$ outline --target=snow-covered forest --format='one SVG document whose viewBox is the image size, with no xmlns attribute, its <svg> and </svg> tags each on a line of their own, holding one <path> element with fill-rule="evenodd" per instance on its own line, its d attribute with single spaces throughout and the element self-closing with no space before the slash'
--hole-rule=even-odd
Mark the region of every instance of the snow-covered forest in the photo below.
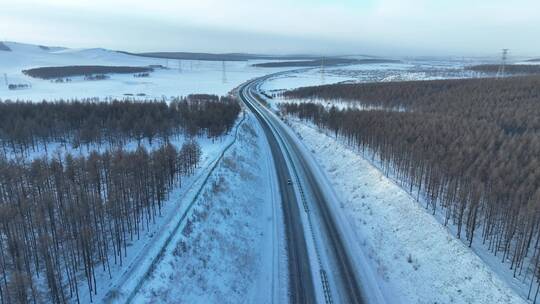
<svg viewBox="0 0 540 304">
<path fill-rule="evenodd" d="M 196 94 L 183 98 L 177 98 L 168 103 L 156 100 L 148 100 L 140 102 L 125 100 L 100 101 L 96 100 L 77 100 L 33 103 L 29 102 L 0 102 L 0 142 L 5 156 L 14 152 L 23 155 L 29 150 L 34 151 L 42 147 L 45 151 L 48 143 L 55 142 L 67 143 L 71 147 L 77 148 L 82 145 L 99 145 L 107 143 L 120 148 L 133 139 L 140 144 L 143 139 L 151 143 L 156 138 L 166 142 L 179 135 L 197 136 L 204 134 L 211 138 L 216 138 L 230 131 L 240 111 L 239 102 L 229 97 L 219 97 L 215 95 Z"/>
<path fill-rule="evenodd" d="M 521 279 L 527 287 L 527 298 L 536 300 L 538 292 L 538 276 L 540 264 L 539 225 L 540 173 L 537 168 L 540 161 L 539 119 L 540 115 L 538 104 L 540 81 L 538 75 L 500 79 L 476 79 L 354 84 L 343 84 L 301 88 L 283 93 L 286 98 L 309 100 L 302 103 L 281 103 L 282 112 L 314 123 L 362 151 L 367 157 L 380 159 L 381 169 L 401 182 L 402 186 L 417 197 L 422 197 L 426 208 L 432 213 L 442 216 L 444 225 L 456 226 L 456 236 L 465 240 L 470 247 L 476 241 L 510 267 L 513 277 Z M 378 107 L 372 110 L 351 107 L 339 108 L 319 103 L 310 103 L 309 98 Z"/>
<path fill-rule="evenodd" d="M 111 266 L 122 267 L 129 248 L 163 216 L 162 211 L 171 191 L 182 186 L 183 179 L 192 175 L 200 164 L 203 152 L 197 141 L 201 136 L 216 141 L 231 131 L 240 114 L 240 105 L 235 98 L 196 94 L 169 102 L 116 100 L 108 102 L 84 100 L 33 103 L 32 102 L 0 102 L 1 140 L 3 153 L 0 159 L 0 258 L 0 269 L 3 278 L 0 287 L 1 300 L 6 303 L 41 302 L 47 300 L 58 303 L 80 302 L 81 288 L 90 300 L 98 291 L 96 271 L 106 272 L 112 279 Z M 46 153 L 49 145 L 60 141 L 62 153 Z M 78 153 L 77 147 L 87 145 L 88 153 Z M 178 137 L 185 138 L 181 146 L 176 145 Z M 133 141 L 137 142 L 136 148 L 125 145 Z M 34 158 L 27 158 L 29 151 L 34 151 Z M 151 147 L 153 140 L 158 142 L 157 147 Z"/>
</svg>

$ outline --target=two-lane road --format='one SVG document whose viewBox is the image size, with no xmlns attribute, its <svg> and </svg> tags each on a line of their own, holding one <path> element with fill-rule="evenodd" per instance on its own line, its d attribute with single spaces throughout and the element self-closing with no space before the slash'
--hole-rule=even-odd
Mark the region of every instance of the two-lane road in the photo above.
<svg viewBox="0 0 540 304">
<path fill-rule="evenodd" d="M 252 96 L 248 94 L 251 86 L 245 86 L 240 89 L 240 94 L 245 103 L 255 114 L 262 126 L 269 143 L 275 166 L 282 205 L 287 244 L 288 263 L 289 275 L 289 291 L 291 303 L 316 303 L 316 298 L 305 235 L 300 217 L 300 210 L 295 191 L 290 182 L 293 178 L 287 166 L 287 162 L 279 144 L 274 135 L 270 125 L 266 123 L 265 119 L 262 115 L 257 115 L 257 110 L 252 104 Z"/>
<path fill-rule="evenodd" d="M 284 214 L 290 279 L 289 284 L 292 303 L 315 303 L 317 298 L 324 299 L 328 303 L 334 302 L 343 303 L 366 303 L 365 298 L 351 254 L 345 243 L 335 217 L 317 174 L 313 171 L 312 164 L 306 160 L 306 156 L 283 122 L 273 113 L 261 104 L 257 91 L 260 84 L 275 74 L 253 80 L 243 85 L 239 91 L 240 98 L 256 116 L 261 124 L 268 140 L 275 163 Z M 306 243 L 310 233 L 318 239 L 314 241 L 321 247 L 322 256 L 311 257 Z M 321 268 L 321 275 L 316 274 L 310 265 L 310 259 L 321 259 L 325 259 L 326 271 Z M 308 231 L 303 223 L 301 212 L 306 212 L 309 219 L 318 224 L 313 229 L 318 232 Z M 298 198 L 293 186 L 289 184 L 289 180 L 298 181 L 301 185 L 294 185 L 300 188 L 305 197 Z M 326 294 L 317 297 L 316 293 L 321 290 Z M 332 285 L 325 282 L 327 273 Z M 307 208 L 300 208 L 302 203 L 307 204 Z M 329 290 L 329 286 L 333 286 L 335 290 Z"/>
</svg>

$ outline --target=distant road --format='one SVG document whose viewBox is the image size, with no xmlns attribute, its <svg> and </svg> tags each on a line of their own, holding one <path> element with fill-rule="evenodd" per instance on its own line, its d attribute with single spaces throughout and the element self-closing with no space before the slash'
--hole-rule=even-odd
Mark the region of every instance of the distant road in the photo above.
<svg viewBox="0 0 540 304">
<path fill-rule="evenodd" d="M 305 158 L 297 142 L 277 116 L 259 102 L 257 93 L 260 85 L 269 78 L 278 74 L 273 74 L 250 81 L 239 88 L 239 95 L 248 108 L 255 114 L 263 128 L 269 143 L 275 163 L 280 193 L 282 199 L 289 260 L 290 286 L 291 303 L 317 303 L 317 292 L 322 292 L 325 303 L 367 303 L 357 277 L 356 268 L 347 249 L 323 189 L 321 182 L 313 171 L 312 166 Z M 306 243 L 309 238 L 313 238 L 313 242 L 322 246 L 315 257 L 309 250 Z M 305 211 L 307 217 L 317 226 L 311 230 L 306 228 L 302 221 L 302 215 Z M 315 272 L 310 263 L 318 259 L 320 268 Z M 298 187 L 301 196 L 299 199 L 293 187 Z M 320 263 L 321 256 L 327 263 Z M 324 269 L 324 265 L 330 265 L 328 269 Z M 336 289 L 331 291 L 332 285 Z M 315 228 L 318 233 L 314 233 Z"/>
<path fill-rule="evenodd" d="M 240 91 L 242 98 L 246 104 L 255 114 L 262 126 L 269 143 L 276 168 L 280 196 L 283 203 L 284 217 L 287 245 L 289 276 L 289 290 L 291 303 L 316 303 L 312 274 L 306 240 L 303 227 L 300 216 L 300 210 L 295 191 L 293 187 L 288 183 L 294 179 L 288 168 L 285 157 L 281 150 L 280 146 L 269 124 L 265 122 L 264 117 L 257 113 L 256 106 L 256 102 L 250 94 L 251 86 L 245 86 Z"/>
</svg>

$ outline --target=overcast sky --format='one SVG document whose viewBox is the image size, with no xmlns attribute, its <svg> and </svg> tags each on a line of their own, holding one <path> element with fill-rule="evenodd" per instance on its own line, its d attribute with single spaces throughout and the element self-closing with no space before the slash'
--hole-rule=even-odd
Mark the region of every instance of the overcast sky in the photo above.
<svg viewBox="0 0 540 304">
<path fill-rule="evenodd" d="M 496 55 L 501 48 L 510 48 L 513 54 L 540 56 L 540 0 L 294 0 L 104 0 L 0 0 L 0 39 L 13 41 L 74 47 L 101 47 L 133 51 L 191 51 L 214 52 L 293 53 L 411 55 Z"/>
</svg>

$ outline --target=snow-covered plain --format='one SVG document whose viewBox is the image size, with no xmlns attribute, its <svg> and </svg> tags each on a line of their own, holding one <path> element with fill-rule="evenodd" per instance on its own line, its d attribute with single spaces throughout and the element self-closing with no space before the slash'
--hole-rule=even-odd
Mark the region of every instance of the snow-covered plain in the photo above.
<svg viewBox="0 0 540 304">
<path fill-rule="evenodd" d="M 140 291 L 134 299 L 134 303 L 266 303 L 283 302 L 286 298 L 286 269 L 279 268 L 279 259 L 286 253 L 278 236 L 281 224 L 278 210 L 279 204 L 273 196 L 277 193 L 272 185 L 274 177 L 273 165 L 262 130 L 257 126 L 255 118 L 251 115 L 240 130 L 238 141 L 226 155 L 204 189 L 186 223 L 167 248 Z"/>
<path fill-rule="evenodd" d="M 164 99 L 198 93 L 225 95 L 232 89 L 242 82 L 255 77 L 282 70 L 278 68 L 259 68 L 250 66 L 261 61 L 224 62 L 185 60 L 181 61 L 134 56 L 109 50 L 97 48 L 93 49 L 77 49 L 55 48 L 45 49 L 35 45 L 24 44 L 12 42 L 4 42 L 13 51 L 0 51 L 0 99 L 40 101 L 45 99 L 50 100 L 81 98 L 115 98 Z M 111 74 L 109 79 L 96 81 L 86 81 L 81 77 L 70 77 L 73 82 L 63 83 L 56 83 L 51 81 L 32 78 L 23 74 L 22 70 L 31 68 L 51 66 L 66 66 L 68 65 L 107 65 L 140 66 L 159 65 L 168 66 L 168 69 L 156 69 L 146 78 L 136 78 L 131 74 Z M 4 81 L 4 73 L 11 84 L 28 84 L 32 88 L 16 90 L 9 90 Z M 135 96 L 138 94 L 145 94 L 145 96 Z"/>
<path fill-rule="evenodd" d="M 304 86 L 320 85 L 345 82 L 345 83 L 368 82 L 391 81 L 424 80 L 459 78 L 484 77 L 487 74 L 464 70 L 465 65 L 466 66 L 490 62 L 485 59 L 476 59 L 472 58 L 459 61 L 431 60 L 404 60 L 400 63 L 384 63 L 362 64 L 322 68 L 306 69 L 278 75 L 265 82 L 261 87 L 262 90 L 271 93 L 275 93 Z"/>
</svg>

